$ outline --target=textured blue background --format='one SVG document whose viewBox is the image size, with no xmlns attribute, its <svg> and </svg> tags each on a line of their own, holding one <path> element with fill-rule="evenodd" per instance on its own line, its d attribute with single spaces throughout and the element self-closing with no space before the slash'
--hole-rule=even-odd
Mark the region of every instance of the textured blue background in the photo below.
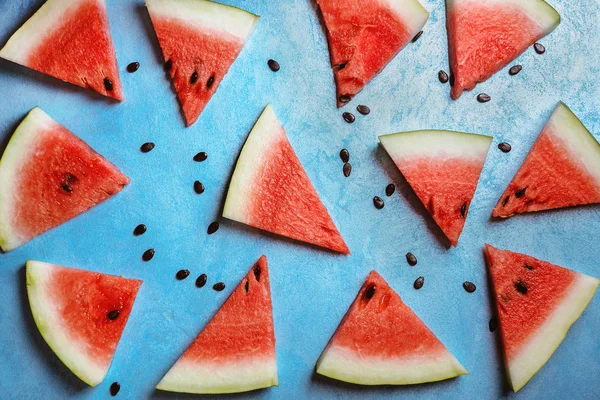
<svg viewBox="0 0 600 400">
<path fill-rule="evenodd" d="M 28 110 L 38 105 L 122 169 L 133 181 L 123 192 L 98 207 L 10 253 L 0 255 L 0 398 L 108 397 L 109 383 L 119 380 L 122 398 L 178 398 L 152 389 L 260 255 L 265 253 L 270 261 L 280 386 L 231 398 L 369 398 L 379 395 L 397 398 L 510 398 L 497 348 L 498 337 L 487 330 L 491 311 L 482 247 L 485 242 L 523 252 L 591 275 L 600 276 L 599 215 L 598 206 L 519 216 L 503 222 L 489 222 L 492 207 L 522 161 L 557 102 L 563 99 L 593 133 L 600 133 L 600 30 L 600 5 L 597 0 L 552 0 L 563 19 L 561 25 L 543 41 L 549 51 L 541 56 L 530 49 L 517 60 L 525 67 L 518 76 L 509 77 L 506 69 L 457 101 L 449 101 L 449 87 L 437 82 L 437 70 L 447 67 L 444 1 L 422 1 L 431 14 L 420 40 L 404 49 L 346 109 L 350 111 L 358 104 L 369 104 L 373 113 L 349 126 L 335 107 L 334 87 L 324 33 L 311 0 L 227 1 L 263 16 L 248 43 L 196 125 L 185 130 L 176 99 L 162 69 L 162 60 L 143 1 L 108 0 L 108 9 L 126 100 L 119 104 L 4 61 L 0 61 L 0 150 Z M 472 374 L 445 382 L 418 386 L 368 388 L 342 384 L 312 375 L 315 362 L 371 268 L 379 271 Z M 246 135 L 268 101 L 272 103 L 298 155 L 352 251 L 349 258 L 282 239 L 224 220 L 216 235 L 206 235 L 207 224 L 218 218 L 232 169 Z M 35 328 L 26 299 L 23 266 L 28 258 L 141 279 L 145 281 L 105 382 L 91 389 L 71 374 L 51 352 Z M 445 249 L 437 228 L 377 143 L 378 134 L 425 128 L 443 128 L 487 134 L 495 137 L 458 249 Z M 519 398 L 600 398 L 600 343 L 597 332 L 600 322 L 600 295 L 595 298 L 549 362 L 519 394 Z M 0 0 L 0 44 L 41 5 L 43 0 Z M 194 278 L 178 283 L 173 276 L 181 268 L 190 268 L 193 277 L 207 272 L 210 285 L 221 279 L 228 284 L 225 292 L 194 288 Z M 352 177 L 344 179 L 338 153 L 343 146 L 351 150 Z M 420 264 L 410 269 L 403 257 L 408 250 L 416 254 Z M 157 144 L 153 152 L 141 155 L 138 147 L 149 139 Z M 138 238 L 130 234 L 138 223 L 146 223 L 149 232 Z M 467 294 L 460 285 L 467 279 L 479 285 L 475 294 Z M 276 75 L 266 67 L 269 57 L 278 60 L 283 68 Z M 492 95 L 492 102 L 481 105 L 474 98 L 480 90 Z M 197 178 L 204 182 L 207 191 L 198 197 L 191 186 Z M 373 195 L 383 196 L 387 206 L 378 212 L 372 205 Z M 141 262 L 141 253 L 153 246 L 157 255 L 148 263 Z M 506 155 L 495 148 L 500 141 L 510 141 L 514 150 Z M 142 66 L 136 74 L 125 73 L 126 64 L 138 60 Z M 420 274 L 426 278 L 423 290 L 414 291 L 411 284 Z M 392 181 L 400 191 L 387 199 L 383 190 Z M 190 160 L 199 151 L 210 153 L 204 164 Z"/>
</svg>

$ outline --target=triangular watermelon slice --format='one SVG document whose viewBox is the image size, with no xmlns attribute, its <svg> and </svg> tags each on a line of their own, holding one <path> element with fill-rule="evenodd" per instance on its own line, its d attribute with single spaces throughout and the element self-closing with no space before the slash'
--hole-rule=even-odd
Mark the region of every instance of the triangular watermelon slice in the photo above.
<svg viewBox="0 0 600 400">
<path fill-rule="evenodd" d="M 526 255 L 498 249 L 486 244 L 485 248 L 486 256 L 495 294 L 501 336 L 504 349 L 504 358 L 510 384 L 515 392 L 521 389 L 545 364 L 563 340 L 572 324 L 577 320 L 592 299 L 599 285 L 599 280 Z"/>
<path fill-rule="evenodd" d="M 254 126 L 248 137 L 240 155 L 232 177 L 223 212 L 224 217 L 273 233 L 343 253 L 349 255 L 349 250 L 304 170 L 271 106 L 268 105 Z"/>
<path fill-rule="evenodd" d="M 542 0 L 446 0 L 448 41 L 450 69 L 453 75 L 451 93 L 453 99 L 459 98 L 464 90 L 472 90 L 477 83 L 485 81 L 516 58 L 537 41 L 554 30 L 560 24 L 560 16 L 549 4 Z"/>
<path fill-rule="evenodd" d="M 0 161 L 0 248 L 4 251 L 12 250 L 46 231 L 67 221 L 119 192 L 130 181 L 119 170 L 77 137 L 38 108 L 34 108 L 16 129 Z"/>
<path fill-rule="evenodd" d="M 317 0 L 327 29 L 331 62 L 337 87 L 338 108 L 348 102 L 374 77 L 378 74 L 405 45 L 411 41 L 423 27 L 430 15 L 417 0 Z"/>
<path fill-rule="evenodd" d="M 403 303 L 400 297 L 376 271 L 372 270 L 318 361 L 316 372 L 334 379 L 352 383 L 367 385 L 377 385 L 390 384 L 394 385 L 415 384 L 444 380 L 469 373 L 463 367 L 409 307 Z"/>
<path fill-rule="evenodd" d="M 217 89 L 219 85 L 240 52 L 258 20 L 257 16 L 238 8 L 206 0 L 146 0 L 146 4 L 168 69 L 180 102 L 187 126 L 193 125 Z"/>
<path fill-rule="evenodd" d="M 109 29 L 109 25 L 104 0 L 47 0 L 45 4 L 14 34 L 0 52 L 0 57 L 84 88 L 90 88 L 103 95 L 122 101 L 123 98 L 116 57 Z"/>
<path fill-rule="evenodd" d="M 515 214 L 589 204 L 600 203 L 600 145 L 580 121 L 564 103 L 560 102 L 536 141 L 522 165 L 493 210 L 493 217 L 507 218 Z"/>
<path fill-rule="evenodd" d="M 379 137 L 381 143 L 423 204 L 453 246 L 456 246 L 464 225 L 492 139 L 488 136 L 478 135 L 459 132 L 426 130 L 392 134 Z"/>
<path fill-rule="evenodd" d="M 26 265 L 27 292 L 34 320 L 43 338 L 54 352 L 73 373 L 89 385 L 94 386 L 102 382 L 108 370 L 126 324 L 142 281 L 59 266 L 36 261 L 28 261 Z"/>
<path fill-rule="evenodd" d="M 278 385 L 275 341 L 268 264 L 264 254 L 253 267 L 191 345 L 158 384 L 157 389 L 168 391 L 203 394 L 210 393 L 232 393 L 249 391 Z"/>
</svg>

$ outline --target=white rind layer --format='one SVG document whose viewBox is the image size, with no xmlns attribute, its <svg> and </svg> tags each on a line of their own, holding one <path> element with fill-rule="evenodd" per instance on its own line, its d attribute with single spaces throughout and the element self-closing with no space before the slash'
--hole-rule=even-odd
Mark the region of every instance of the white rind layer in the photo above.
<svg viewBox="0 0 600 400">
<path fill-rule="evenodd" d="M 91 0 L 47 0 L 38 11 L 17 30 L 11 37 L 5 46 L 0 51 L 0 57 L 24 66 L 28 64 L 28 56 L 37 48 L 39 44 L 44 42 L 49 35 L 62 26 L 60 23 L 68 13 L 76 11 L 79 5 Z M 105 8 L 104 0 L 94 0 L 100 7 Z"/>
<path fill-rule="evenodd" d="M 211 30 L 215 31 L 226 32 L 236 37 L 243 42 L 248 38 L 257 22 L 259 17 L 244 10 L 234 7 L 206 0 L 146 0 L 146 5 L 152 19 L 164 18 L 182 21 L 201 30 Z"/>
<path fill-rule="evenodd" d="M 594 178 L 600 188 L 600 145 L 577 117 L 564 103 L 560 102 L 554 111 L 548 122 L 548 125 L 554 138 L 558 138 L 563 144 L 571 159 L 576 161 L 586 169 L 590 176 Z"/>
<path fill-rule="evenodd" d="M 69 336 L 62 328 L 64 324 L 54 307 L 54 303 L 48 299 L 45 291 L 46 285 L 52 272 L 53 265 L 32 260 L 26 262 L 26 282 L 29 301 L 35 323 L 45 341 L 58 357 L 73 373 L 90 386 L 95 386 L 103 380 L 110 365 L 100 366 L 94 359 L 87 357 L 75 338 Z"/>
<path fill-rule="evenodd" d="M 257 176 L 264 162 L 264 158 L 269 149 L 276 143 L 284 131 L 273 110 L 272 106 L 268 104 L 252 129 L 242 149 L 233 174 L 227 195 L 223 213 L 223 217 L 246 224 L 250 223 L 248 211 L 251 193 L 255 180 L 261 178 Z"/>
<path fill-rule="evenodd" d="M 29 154 L 35 149 L 35 142 L 39 133 L 56 125 L 56 122 L 38 107 L 31 110 L 15 131 L 6 148 L 0 160 L 0 247 L 4 252 L 9 251 L 21 245 L 27 241 L 13 228 L 12 218 L 14 217 L 14 202 L 19 201 L 15 196 L 19 192 L 15 186 L 15 180 L 24 162 L 29 159 Z"/>
<path fill-rule="evenodd" d="M 404 359 L 366 356 L 338 346 L 339 347 L 328 347 L 319 359 L 316 372 L 322 375 L 335 379 L 351 383 L 366 385 L 400 385 L 415 384 L 438 381 L 468 374 L 466 370 L 455 358 L 450 352 L 446 351 L 442 354 L 437 355 L 437 360 L 430 357 L 419 359 L 419 355 L 409 356 Z"/>
<path fill-rule="evenodd" d="M 277 365 L 275 358 L 261 359 L 233 363 L 225 365 L 217 365 L 209 363 L 197 364 L 191 362 L 181 361 L 176 363 L 156 386 L 159 390 L 175 392 L 201 394 L 235 393 L 249 391 L 278 385 Z"/>
<path fill-rule="evenodd" d="M 510 383 L 515 392 L 519 391 L 545 364 L 564 339 L 570 327 L 580 316 L 592 299 L 599 285 L 600 280 L 583 274 L 578 274 L 576 280 L 572 285 L 564 299 L 552 314 L 528 341 L 519 350 L 519 354 L 506 364 Z"/>
<path fill-rule="evenodd" d="M 481 135 L 450 131 L 428 130 L 404 132 L 381 136 L 379 138 L 380 142 L 390 156 L 394 161 L 429 158 L 434 159 L 453 159 L 457 158 L 476 161 L 484 163 L 490 146 L 492 141 L 492 137 Z"/>
<path fill-rule="evenodd" d="M 429 12 L 416 0 L 380 0 L 385 4 L 386 4 L 401 17 L 405 25 L 410 27 L 410 33 L 411 31 L 414 35 L 422 29 L 429 17 Z"/>
</svg>

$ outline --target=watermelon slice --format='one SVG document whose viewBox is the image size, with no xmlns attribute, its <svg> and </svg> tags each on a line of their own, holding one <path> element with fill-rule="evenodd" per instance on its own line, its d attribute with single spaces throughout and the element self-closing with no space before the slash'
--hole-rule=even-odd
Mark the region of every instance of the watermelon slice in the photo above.
<svg viewBox="0 0 600 400">
<path fill-rule="evenodd" d="M 515 392 L 519 390 L 542 368 L 565 337 L 570 327 L 579 317 L 592 299 L 599 285 L 600 280 L 534 258 L 526 255 L 498 249 L 486 244 L 485 249 L 488 265 L 494 289 L 506 367 L 510 384 Z"/>
<path fill-rule="evenodd" d="M 249 391 L 278 385 L 275 342 L 267 258 L 263 255 L 253 267 L 204 329 L 160 382 L 156 389 L 167 391 L 204 394 L 209 393 L 232 393 Z"/>
<path fill-rule="evenodd" d="M 72 133 L 52 119 L 39 108 L 34 108 L 16 129 L 0 161 L 0 248 L 4 251 L 12 250 L 46 231 L 67 221 L 119 192 L 130 181 L 119 170 Z"/>
<path fill-rule="evenodd" d="M 0 53 L 0 57 L 78 86 L 91 89 L 103 95 L 122 101 L 123 97 L 115 53 L 109 30 L 109 25 L 104 0 L 49 0 L 11 37 Z"/>
<path fill-rule="evenodd" d="M 560 24 L 560 16 L 549 4 L 542 0 L 446 0 L 449 55 L 450 69 L 453 75 L 453 84 L 451 90 L 451 98 L 458 99 L 464 90 L 472 90 L 477 83 L 485 81 L 516 58 L 537 41 L 554 30 Z"/>
<path fill-rule="evenodd" d="M 258 20 L 258 16 L 237 8 L 205 0 L 147 0 L 146 4 L 168 69 L 173 81 L 181 106 L 187 126 L 193 125 L 217 89 L 219 85 L 240 52 Z"/>
<path fill-rule="evenodd" d="M 227 218 L 273 233 L 343 253 L 349 255 L 349 250 L 314 188 L 286 136 L 285 130 L 277 119 L 272 107 L 268 105 L 254 126 L 245 143 L 234 171 L 224 207 L 223 216 Z"/>
<path fill-rule="evenodd" d="M 417 0 L 317 0 L 327 29 L 331 62 L 337 87 L 338 108 L 350 101 L 371 79 L 377 75 L 406 44 L 410 42 L 423 27 L 430 15 Z"/>
<path fill-rule="evenodd" d="M 493 217 L 507 218 L 515 214 L 596 203 L 600 203 L 600 145 L 568 107 L 561 102 L 555 110 L 517 173 L 493 210 Z"/>
<path fill-rule="evenodd" d="M 456 246 L 465 223 L 469 208 L 477 186 L 480 174 L 483 168 L 492 139 L 488 136 L 470 134 L 458 132 L 426 130 L 392 134 L 379 137 L 381 143 L 423 204 L 453 246 Z"/>
<path fill-rule="evenodd" d="M 59 266 L 36 261 L 28 261 L 26 265 L 26 277 L 28 297 L 34 320 L 43 338 L 54 352 L 73 373 L 89 385 L 95 386 L 103 380 L 108 370 L 126 324 L 142 281 Z"/>
<path fill-rule="evenodd" d="M 337 380 L 364 385 L 374 385 L 391 384 L 398 385 L 423 383 L 444 380 L 469 373 L 463 367 L 409 307 L 403 303 L 400 297 L 377 272 L 372 270 L 317 363 L 317 373 Z"/>
</svg>

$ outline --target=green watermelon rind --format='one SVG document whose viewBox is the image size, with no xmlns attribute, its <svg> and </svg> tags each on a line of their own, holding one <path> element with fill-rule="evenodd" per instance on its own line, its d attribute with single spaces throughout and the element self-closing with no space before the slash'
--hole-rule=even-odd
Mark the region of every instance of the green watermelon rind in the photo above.
<svg viewBox="0 0 600 400">
<path fill-rule="evenodd" d="M 430 14 L 422 5 L 418 0 L 384 0 L 402 19 L 404 23 L 408 25 L 412 28 L 411 33 L 414 36 L 423 28 L 429 18 Z"/>
</svg>

